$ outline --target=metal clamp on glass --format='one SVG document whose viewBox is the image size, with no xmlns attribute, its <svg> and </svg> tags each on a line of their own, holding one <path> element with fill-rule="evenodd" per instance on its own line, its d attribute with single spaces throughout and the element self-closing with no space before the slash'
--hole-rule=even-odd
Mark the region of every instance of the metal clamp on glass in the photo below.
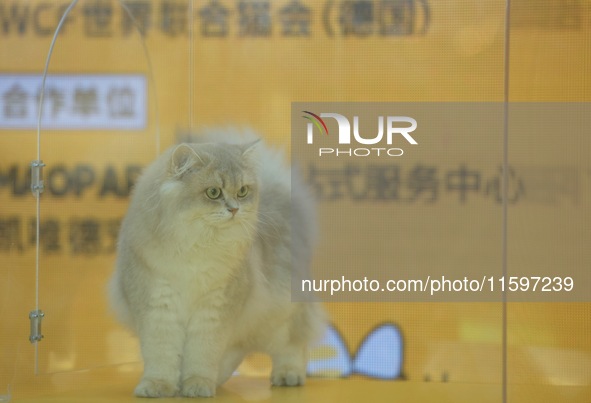
<svg viewBox="0 0 591 403">
<path fill-rule="evenodd" d="M 41 326 L 42 320 L 45 315 L 42 310 L 38 310 L 30 312 L 29 316 L 30 322 L 30 335 L 29 339 L 31 343 L 34 343 L 42 340 L 44 336 L 42 335 Z"/>
<path fill-rule="evenodd" d="M 44 189 L 43 174 L 43 168 L 45 165 L 42 160 L 37 160 L 30 163 L 31 171 L 31 190 L 34 196 L 37 197 L 42 193 Z"/>
</svg>

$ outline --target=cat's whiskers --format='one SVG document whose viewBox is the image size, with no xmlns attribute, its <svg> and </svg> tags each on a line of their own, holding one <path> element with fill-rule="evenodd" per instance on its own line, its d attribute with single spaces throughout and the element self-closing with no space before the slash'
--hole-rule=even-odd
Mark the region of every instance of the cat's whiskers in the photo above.
<svg viewBox="0 0 591 403">
<path fill-rule="evenodd" d="M 250 238 L 253 238 L 253 234 L 254 235 L 258 237 L 262 240 L 264 239 L 257 227 L 257 226 L 250 222 L 246 220 L 242 221 L 241 219 L 240 224 L 244 229 L 247 233 Z"/>
<path fill-rule="evenodd" d="M 159 232 L 161 231 L 163 226 L 164 220 L 158 220 L 157 223 L 155 230 L 155 232 Z"/>
<path fill-rule="evenodd" d="M 160 207 L 161 202 L 161 198 L 158 191 L 155 191 L 150 193 L 146 199 L 146 203 L 149 207 L 146 209 L 150 212 L 157 211 Z M 154 199 L 156 201 L 153 203 Z"/>
<path fill-rule="evenodd" d="M 258 211 L 258 218 L 259 222 L 263 224 L 268 226 L 274 230 L 275 234 L 275 235 L 279 236 L 281 235 L 281 231 L 273 221 L 274 221 L 274 217 L 271 216 L 262 212 L 263 211 Z"/>
</svg>

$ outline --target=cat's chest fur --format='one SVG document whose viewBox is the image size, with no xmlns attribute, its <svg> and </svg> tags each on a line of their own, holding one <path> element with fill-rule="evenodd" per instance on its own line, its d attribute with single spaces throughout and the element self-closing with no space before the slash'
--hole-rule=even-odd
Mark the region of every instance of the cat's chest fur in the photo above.
<svg viewBox="0 0 591 403">
<path fill-rule="evenodd" d="M 157 287 L 169 287 L 173 290 L 175 295 L 185 303 L 193 305 L 212 292 L 229 285 L 230 279 L 243 276 L 246 265 L 248 251 L 251 246 L 247 240 L 217 239 L 205 245 L 199 245 L 189 242 L 181 243 L 172 238 L 166 242 L 158 244 L 156 247 L 144 249 L 145 258 L 151 268 L 151 275 L 156 282 Z"/>
</svg>

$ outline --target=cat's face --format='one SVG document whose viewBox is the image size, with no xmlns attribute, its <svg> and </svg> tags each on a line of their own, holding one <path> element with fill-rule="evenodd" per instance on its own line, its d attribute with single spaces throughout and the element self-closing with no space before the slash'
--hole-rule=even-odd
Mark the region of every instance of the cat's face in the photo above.
<svg viewBox="0 0 591 403">
<path fill-rule="evenodd" d="M 170 155 L 170 166 L 167 178 L 161 187 L 161 195 L 169 201 L 169 205 L 177 211 L 171 212 L 188 225 L 202 226 L 219 229 L 252 226 L 257 214 L 258 200 L 258 183 L 253 153 L 254 144 L 242 145 L 212 144 L 181 144 Z"/>
</svg>

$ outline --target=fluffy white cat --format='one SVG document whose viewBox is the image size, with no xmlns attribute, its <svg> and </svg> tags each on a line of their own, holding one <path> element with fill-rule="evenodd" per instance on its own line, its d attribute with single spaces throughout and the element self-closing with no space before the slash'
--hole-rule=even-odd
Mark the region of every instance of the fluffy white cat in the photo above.
<svg viewBox="0 0 591 403">
<path fill-rule="evenodd" d="M 267 352 L 272 358 L 271 384 L 292 386 L 304 384 L 308 345 L 322 331 L 324 316 L 321 307 L 314 303 L 291 303 L 291 282 L 292 270 L 300 274 L 308 269 L 314 241 L 315 216 L 311 196 L 303 185 L 292 176 L 280 153 L 257 141 L 244 144 L 244 137 L 230 132 L 208 134 L 200 143 L 184 143 L 169 149 L 147 168 L 136 184 L 131 202 L 120 232 L 116 268 L 110 284 L 111 303 L 120 320 L 131 328 L 139 337 L 144 364 L 144 375 L 135 390 L 136 396 L 157 397 L 180 395 L 190 397 L 215 395 L 216 387 L 226 381 L 249 351 Z"/>
</svg>

